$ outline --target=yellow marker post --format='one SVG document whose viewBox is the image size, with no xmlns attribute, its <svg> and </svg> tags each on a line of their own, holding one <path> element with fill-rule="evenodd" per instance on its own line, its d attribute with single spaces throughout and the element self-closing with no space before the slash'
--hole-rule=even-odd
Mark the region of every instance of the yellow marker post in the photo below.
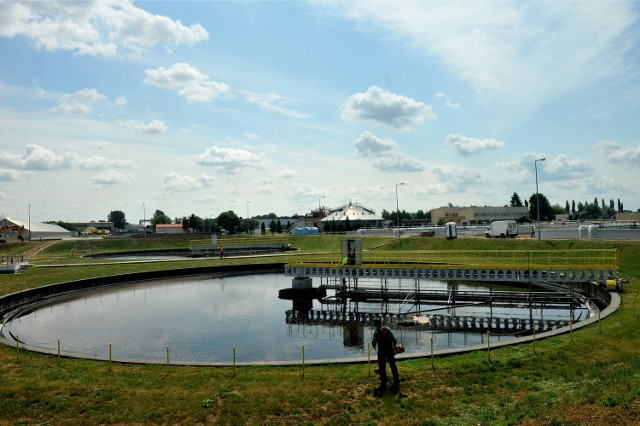
<svg viewBox="0 0 640 426">
<path fill-rule="evenodd" d="M 535 355 L 536 353 L 536 348 L 535 344 L 536 340 L 536 336 L 535 331 L 536 331 L 535 324 L 532 329 L 533 337 L 533 350 Z"/>
<path fill-rule="evenodd" d="M 306 346 L 302 345 L 302 378 L 304 378 L 305 374 L 305 347 Z"/>
<path fill-rule="evenodd" d="M 432 368 L 435 372 L 434 357 L 434 349 L 433 351 L 434 346 L 433 335 L 430 339 L 430 348 L 431 358 Z"/>
</svg>

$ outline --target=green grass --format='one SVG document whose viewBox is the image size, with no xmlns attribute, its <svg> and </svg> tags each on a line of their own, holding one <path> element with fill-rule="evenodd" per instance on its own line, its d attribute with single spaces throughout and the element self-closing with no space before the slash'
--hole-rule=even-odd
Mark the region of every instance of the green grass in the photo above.
<svg viewBox="0 0 640 426">
<path fill-rule="evenodd" d="M 226 368 L 130 365 L 74 359 L 64 359 L 16 350 L 12 347 L 0 345 L 0 425 L 191 424 L 356 425 L 400 424 L 418 425 L 640 425 L 640 307 L 638 287 L 640 276 L 640 242 L 509 239 L 505 240 L 421 238 L 362 238 L 366 249 L 383 245 L 382 250 L 437 250 L 530 249 L 534 250 L 616 248 L 620 251 L 620 274 L 631 280 L 622 296 L 622 308 L 604 321 L 572 333 L 543 340 L 528 344 L 492 350 L 490 356 L 484 351 L 441 358 L 404 361 L 399 364 L 405 398 L 374 398 L 372 393 L 376 380 L 372 364 L 311 366 L 301 367 L 250 367 Z M 130 264 L 98 264 L 69 255 L 73 242 L 59 242 L 36 254 L 34 260 L 56 258 L 56 264 L 74 264 L 66 267 L 33 267 L 26 274 L 0 276 L 0 293 L 4 294 L 26 288 L 80 278 L 146 270 L 152 270 L 237 261 L 233 259 Z M 96 240 L 85 245 L 91 252 L 173 248 L 165 242 Z M 306 252 L 339 250 L 342 236 L 290 236 L 292 245 Z M 0 255 L 34 249 L 36 243 L 14 247 L 0 247 Z"/>
</svg>

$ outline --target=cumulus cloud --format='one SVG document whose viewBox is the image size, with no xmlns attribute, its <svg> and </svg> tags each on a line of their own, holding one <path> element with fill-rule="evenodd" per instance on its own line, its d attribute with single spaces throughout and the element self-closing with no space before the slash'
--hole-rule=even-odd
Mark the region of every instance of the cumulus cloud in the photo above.
<svg viewBox="0 0 640 426">
<path fill-rule="evenodd" d="M 280 171 L 281 172 L 276 173 L 276 177 L 282 179 L 288 179 L 297 178 L 299 175 L 299 173 L 293 170 L 286 168 Z"/>
<path fill-rule="evenodd" d="M 92 112 L 93 108 L 92 104 L 107 97 L 103 94 L 99 93 L 96 89 L 90 89 L 86 88 L 77 92 L 63 95 L 61 98 L 61 103 L 55 107 L 49 109 L 49 112 L 67 114 L 87 114 Z"/>
<path fill-rule="evenodd" d="M 164 188 L 171 191 L 182 192 L 198 190 L 204 189 L 212 186 L 216 181 L 215 177 L 204 174 L 197 176 L 185 176 L 174 172 L 170 172 L 164 176 Z"/>
<path fill-rule="evenodd" d="M 636 165 L 640 165 L 640 145 L 635 147 L 625 148 L 620 144 L 614 141 L 598 141 L 595 146 L 605 155 L 608 160 L 617 163 L 631 163 Z"/>
<path fill-rule="evenodd" d="M 20 173 L 14 170 L 2 169 L 0 169 L 0 181 L 6 182 L 19 181 L 21 177 Z"/>
<path fill-rule="evenodd" d="M 438 177 L 442 193 L 464 193 L 471 187 L 475 185 L 480 184 L 485 180 L 481 174 L 473 170 L 463 168 L 454 166 L 434 166 L 431 170 Z"/>
<path fill-rule="evenodd" d="M 0 164 L 14 169 L 37 170 L 53 170 L 70 168 L 72 165 L 73 155 L 57 155 L 53 152 L 36 144 L 30 144 L 25 146 L 25 153 L 21 155 L 14 155 L 6 153 L 0 157 Z"/>
<path fill-rule="evenodd" d="M 478 139 L 456 134 L 449 134 L 447 138 L 452 147 L 463 156 L 468 157 L 488 151 L 499 149 L 504 146 L 504 142 L 493 139 Z"/>
<path fill-rule="evenodd" d="M 415 126 L 422 123 L 427 119 L 433 120 L 437 118 L 430 106 L 410 98 L 385 91 L 377 86 L 372 86 L 364 93 L 357 93 L 349 97 L 342 108 L 342 119 L 349 121 L 362 121 L 387 126 L 399 130 L 409 130 Z"/>
<path fill-rule="evenodd" d="M 155 119 L 150 122 L 145 124 L 145 123 L 135 120 L 127 121 L 123 121 L 122 125 L 126 128 L 133 131 L 145 134 L 158 134 L 164 132 L 167 128 L 164 122 Z"/>
<path fill-rule="evenodd" d="M 425 165 L 421 162 L 412 158 L 399 154 L 394 155 L 383 158 L 375 162 L 374 165 L 378 170 L 386 172 L 417 172 L 425 170 Z"/>
<path fill-rule="evenodd" d="M 0 16 L 0 36 L 9 37 L 23 37 L 42 49 L 49 51 L 61 50 L 74 52 L 79 55 L 90 55 L 115 56 L 120 50 L 129 51 L 139 51 L 160 44 L 175 46 L 183 44 L 193 44 L 208 38 L 208 33 L 200 24 L 186 26 L 165 16 L 151 14 L 126 0 L 91 1 L 3 2 L 3 12 Z"/>
<path fill-rule="evenodd" d="M 227 84 L 210 80 L 208 75 L 203 74 L 195 68 L 185 63 L 177 63 L 167 70 L 163 67 L 156 69 L 148 69 L 145 71 L 146 77 L 144 83 L 157 87 L 163 88 L 177 92 L 181 96 L 192 102 L 209 102 L 215 98 L 229 91 L 230 87 Z"/>
<path fill-rule="evenodd" d="M 123 106 L 127 104 L 127 99 L 124 97 L 119 97 L 115 99 L 112 104 L 114 106 L 119 107 Z"/>
<path fill-rule="evenodd" d="M 568 7 L 552 3 L 504 2 L 474 2 L 472 7 L 466 2 L 386 2 L 351 1 L 330 3 L 322 2 L 316 6 L 357 23 L 359 28 L 374 28 L 397 40 L 401 40 L 416 53 L 431 60 L 437 61 L 437 65 L 449 70 L 453 77 L 467 82 L 479 92 L 509 106 L 516 105 L 523 108 L 537 107 L 547 101 L 598 81 L 608 81 L 632 71 L 633 50 L 638 46 L 637 8 L 634 2 L 574 2 Z"/>
<path fill-rule="evenodd" d="M 212 146 L 205 151 L 204 153 L 197 157 L 197 162 L 202 165 L 209 166 L 214 166 L 234 174 L 238 169 L 248 167 L 257 167 L 262 165 L 263 161 L 263 156 L 241 149 Z"/>
<path fill-rule="evenodd" d="M 293 102 L 293 101 L 282 96 L 274 93 L 262 94 L 250 92 L 245 92 L 246 99 L 257 104 L 266 111 L 272 112 L 293 118 L 307 118 L 307 115 L 295 110 L 287 108 L 283 106 Z"/>
<path fill-rule="evenodd" d="M 356 149 L 357 155 L 362 157 L 377 156 L 393 151 L 397 151 L 397 144 L 392 140 L 388 140 L 382 139 L 372 134 L 371 132 L 365 131 L 353 143 Z"/>
<path fill-rule="evenodd" d="M 561 154 L 552 158 L 546 158 L 542 165 L 545 174 L 557 180 L 584 178 L 591 176 L 595 169 L 586 161 L 579 159 L 570 159 L 567 155 Z M 538 168 L 540 173 L 540 162 Z"/>
<path fill-rule="evenodd" d="M 132 176 L 116 171 L 112 170 L 108 170 L 103 173 L 92 177 L 91 178 L 91 182 L 96 185 L 100 185 L 104 186 L 125 183 L 132 181 Z"/>
</svg>

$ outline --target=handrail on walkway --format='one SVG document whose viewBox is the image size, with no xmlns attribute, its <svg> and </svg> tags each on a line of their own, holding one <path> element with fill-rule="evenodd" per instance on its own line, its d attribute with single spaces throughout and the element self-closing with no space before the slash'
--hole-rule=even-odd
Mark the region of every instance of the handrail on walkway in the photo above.
<svg viewBox="0 0 640 426">
<path fill-rule="evenodd" d="M 617 249 L 574 249 L 570 250 L 498 250 L 396 251 L 362 251 L 362 265 L 348 265 L 357 267 L 404 268 L 434 267 L 455 269 L 464 268 L 490 269 L 494 268 L 509 269 L 543 269 L 547 270 L 578 269 L 619 269 L 619 254 Z M 343 262 L 341 251 L 327 252 L 296 256 L 300 261 L 289 262 L 286 266 L 325 267 L 342 266 Z"/>
<path fill-rule="evenodd" d="M 190 247 L 218 247 L 223 246 L 227 248 L 266 247 L 285 247 L 289 245 L 289 241 L 287 237 L 277 236 L 266 236 L 242 237 L 228 237 L 213 239 L 206 239 L 190 240 Z"/>
</svg>

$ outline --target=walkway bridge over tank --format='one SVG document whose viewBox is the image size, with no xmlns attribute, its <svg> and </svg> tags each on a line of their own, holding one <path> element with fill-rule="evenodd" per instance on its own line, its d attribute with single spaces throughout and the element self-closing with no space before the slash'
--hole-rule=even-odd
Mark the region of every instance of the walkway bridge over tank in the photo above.
<svg viewBox="0 0 640 426">
<path fill-rule="evenodd" d="M 394 329 L 405 330 L 483 333 L 490 332 L 494 334 L 523 335 L 530 334 L 534 331 L 543 332 L 561 328 L 569 324 L 570 320 L 535 318 L 519 318 L 503 316 L 458 316 L 454 315 L 430 314 L 427 321 L 420 321 L 427 316 L 417 316 L 413 314 L 403 314 L 385 313 L 385 323 L 390 324 Z M 333 326 L 362 326 L 371 324 L 375 318 L 380 318 L 380 314 L 364 312 L 345 312 L 330 310 L 311 310 L 307 311 L 290 310 L 286 312 L 286 324 Z"/>
<path fill-rule="evenodd" d="M 618 279 L 619 256 L 617 249 L 534 250 L 415 251 L 372 251 L 345 250 L 343 244 L 343 250 L 338 252 L 307 254 L 285 265 L 285 274 L 292 276 L 342 278 L 350 280 L 364 278 L 489 282 L 517 283 L 539 285 L 566 285 L 580 283 L 594 283 L 603 284 L 608 280 Z"/>
</svg>

